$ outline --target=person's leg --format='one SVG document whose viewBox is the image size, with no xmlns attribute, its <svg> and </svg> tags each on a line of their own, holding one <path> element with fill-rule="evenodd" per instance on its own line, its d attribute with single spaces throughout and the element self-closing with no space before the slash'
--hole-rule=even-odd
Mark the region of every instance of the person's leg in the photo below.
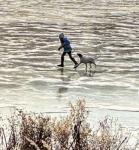
<svg viewBox="0 0 139 150">
<path fill-rule="evenodd" d="M 76 66 L 78 64 L 76 60 L 72 57 L 72 55 L 71 51 L 69 52 L 68 53 L 69 57 L 74 63 Z"/>
<path fill-rule="evenodd" d="M 61 56 L 61 64 L 57 66 L 64 67 L 64 57 L 66 54 L 66 52 L 63 52 Z"/>
</svg>

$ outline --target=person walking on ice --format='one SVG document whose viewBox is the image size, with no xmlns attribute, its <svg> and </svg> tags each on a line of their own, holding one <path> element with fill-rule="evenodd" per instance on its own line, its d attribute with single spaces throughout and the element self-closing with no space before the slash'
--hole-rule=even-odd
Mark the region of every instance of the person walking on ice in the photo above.
<svg viewBox="0 0 139 150">
<path fill-rule="evenodd" d="M 68 54 L 70 59 L 72 60 L 75 65 L 74 67 L 75 69 L 78 64 L 74 58 L 72 56 L 72 51 L 71 53 L 72 49 L 72 46 L 71 48 L 70 42 L 64 35 L 62 32 L 60 35 L 59 33 L 59 38 L 61 43 L 60 47 L 57 49 L 59 50 L 63 48 L 64 50 L 61 56 L 61 64 L 56 66 L 63 67 L 64 67 L 64 57 L 67 53 Z"/>
</svg>

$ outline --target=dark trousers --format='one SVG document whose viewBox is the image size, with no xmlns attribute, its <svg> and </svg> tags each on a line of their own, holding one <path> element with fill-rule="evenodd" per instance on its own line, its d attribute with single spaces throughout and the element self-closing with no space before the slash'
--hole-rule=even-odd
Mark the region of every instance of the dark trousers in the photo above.
<svg viewBox="0 0 139 150">
<path fill-rule="evenodd" d="M 74 62 L 75 65 L 78 64 L 74 58 L 72 56 L 71 50 L 70 52 L 63 52 L 61 56 L 61 65 L 65 66 L 64 65 L 64 57 L 67 53 L 68 54 L 70 59 Z"/>
</svg>

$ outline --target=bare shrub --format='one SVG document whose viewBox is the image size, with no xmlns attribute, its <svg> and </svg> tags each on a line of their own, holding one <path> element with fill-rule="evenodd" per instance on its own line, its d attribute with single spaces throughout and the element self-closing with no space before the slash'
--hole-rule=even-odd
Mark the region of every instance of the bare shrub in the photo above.
<svg viewBox="0 0 139 150">
<path fill-rule="evenodd" d="M 1 149 L 6 150 L 130 150 L 132 149 L 128 146 L 128 142 L 130 138 L 130 132 L 125 133 L 123 128 L 113 119 L 107 116 L 103 121 L 100 121 L 97 129 L 93 130 L 87 120 L 88 115 L 88 111 L 86 109 L 84 100 L 80 100 L 74 105 L 70 103 L 70 111 L 68 115 L 60 119 L 53 119 L 43 114 L 36 114 L 32 113 L 28 114 L 18 109 L 9 120 L 9 126 L 8 130 L 10 131 L 10 135 L 5 134 L 8 132 L 1 126 L 0 130 Z M 137 142 L 134 149 L 137 149 L 139 144 Z M 7 140 L 7 135 L 9 138 Z"/>
</svg>

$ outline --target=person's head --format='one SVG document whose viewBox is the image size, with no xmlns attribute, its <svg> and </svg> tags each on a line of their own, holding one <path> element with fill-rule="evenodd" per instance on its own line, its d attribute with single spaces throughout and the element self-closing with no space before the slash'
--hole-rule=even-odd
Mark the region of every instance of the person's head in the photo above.
<svg viewBox="0 0 139 150">
<path fill-rule="evenodd" d="M 62 33 L 59 34 L 59 39 L 63 39 L 64 38 L 64 34 Z"/>
</svg>

